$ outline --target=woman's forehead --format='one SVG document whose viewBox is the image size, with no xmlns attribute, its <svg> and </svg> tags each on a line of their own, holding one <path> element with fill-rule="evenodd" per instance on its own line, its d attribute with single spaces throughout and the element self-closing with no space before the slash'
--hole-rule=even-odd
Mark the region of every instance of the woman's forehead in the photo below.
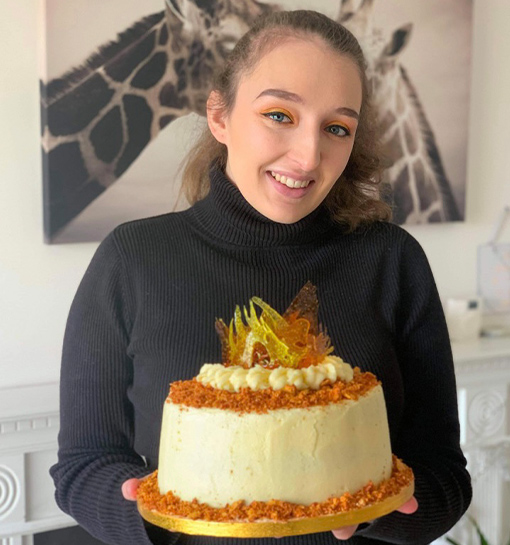
<svg viewBox="0 0 510 545">
<path fill-rule="evenodd" d="M 306 102 L 307 97 L 318 96 L 324 99 L 333 98 L 340 95 L 350 102 L 353 109 L 359 109 L 361 102 L 361 80 L 357 66 L 351 58 L 334 50 L 320 39 L 309 39 L 289 38 L 264 54 L 253 69 L 240 79 L 238 92 L 251 96 L 253 100 L 261 96 L 268 96 L 267 89 L 282 90 L 295 94 Z M 284 94 L 280 94 L 280 98 L 285 98 Z M 278 93 L 272 93 L 273 97 Z"/>
<path fill-rule="evenodd" d="M 298 34 L 294 36 L 290 35 L 283 35 L 275 39 L 269 38 L 265 44 L 262 36 L 258 38 L 262 40 L 261 46 L 258 51 L 259 57 L 255 63 L 255 69 L 262 63 L 266 61 L 284 56 L 289 56 L 290 53 L 299 51 L 299 55 L 313 55 L 319 52 L 326 52 L 333 58 L 337 57 L 341 58 L 345 56 L 337 51 L 321 37 L 313 34 L 305 35 Z"/>
</svg>

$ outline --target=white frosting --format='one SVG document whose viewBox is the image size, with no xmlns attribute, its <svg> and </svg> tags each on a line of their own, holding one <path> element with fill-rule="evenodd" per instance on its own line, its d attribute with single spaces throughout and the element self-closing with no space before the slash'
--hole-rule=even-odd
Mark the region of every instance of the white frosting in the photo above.
<svg viewBox="0 0 510 545">
<path fill-rule="evenodd" d="M 248 368 L 237 366 L 226 367 L 221 364 L 204 364 L 197 377 L 198 382 L 210 385 L 215 388 L 238 393 L 241 388 L 249 388 L 253 390 L 265 389 L 270 387 L 275 390 L 279 390 L 288 385 L 294 385 L 299 389 L 318 389 L 325 378 L 333 382 L 337 381 L 350 382 L 353 377 L 353 368 L 337 356 L 327 356 L 322 363 L 305 368 L 299 369 L 284 367 L 278 367 L 274 369 L 268 369 L 259 365 Z"/>
<path fill-rule="evenodd" d="M 324 501 L 332 496 L 340 496 L 348 491 L 354 493 L 370 481 L 377 484 L 391 475 L 392 459 L 385 405 L 382 387 L 378 385 L 364 396 L 355 401 L 349 400 L 317 407 L 273 410 L 266 413 L 241 413 L 213 408 L 196 408 L 177 405 L 168 400 L 164 405 L 158 474 L 159 490 L 163 494 L 170 490 L 183 500 L 191 501 L 195 498 L 216 508 L 241 499 L 247 502 L 276 499 L 303 504 Z"/>
</svg>

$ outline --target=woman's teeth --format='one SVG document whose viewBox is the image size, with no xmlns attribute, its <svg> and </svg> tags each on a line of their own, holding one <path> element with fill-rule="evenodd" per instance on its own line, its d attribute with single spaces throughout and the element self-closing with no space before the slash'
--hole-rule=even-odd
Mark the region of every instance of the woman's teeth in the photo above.
<svg viewBox="0 0 510 545">
<path fill-rule="evenodd" d="M 297 181 L 289 177 L 283 176 L 271 171 L 271 174 L 276 180 L 290 188 L 303 188 L 308 186 L 311 180 Z"/>
</svg>

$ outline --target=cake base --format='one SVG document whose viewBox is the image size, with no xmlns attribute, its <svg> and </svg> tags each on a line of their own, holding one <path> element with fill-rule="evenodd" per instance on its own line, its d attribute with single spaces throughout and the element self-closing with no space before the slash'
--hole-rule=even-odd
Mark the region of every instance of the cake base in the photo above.
<svg viewBox="0 0 510 545">
<path fill-rule="evenodd" d="M 275 521 L 267 519 L 258 519 L 254 522 L 242 521 L 222 522 L 187 518 L 160 512 L 157 510 L 146 507 L 140 496 L 137 501 L 139 512 L 144 519 L 153 524 L 171 531 L 195 535 L 203 535 L 219 537 L 237 537 L 241 538 L 260 537 L 279 537 L 322 532 L 370 521 L 395 511 L 414 495 L 414 480 L 411 480 L 396 493 L 386 498 L 359 508 L 339 513 L 316 517 L 307 517 L 291 519 L 283 521 Z M 409 469 L 398 459 L 397 466 L 397 472 Z M 395 479 L 394 474 L 390 479 Z"/>
</svg>

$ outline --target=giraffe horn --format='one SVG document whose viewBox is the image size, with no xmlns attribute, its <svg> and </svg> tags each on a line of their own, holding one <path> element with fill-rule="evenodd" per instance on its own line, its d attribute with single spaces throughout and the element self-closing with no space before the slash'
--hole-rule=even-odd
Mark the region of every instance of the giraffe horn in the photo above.
<svg viewBox="0 0 510 545">
<path fill-rule="evenodd" d="M 352 14 L 355 10 L 354 5 L 354 1 L 352 0 L 341 0 L 340 3 L 340 17 L 347 16 L 345 15 Z"/>
<path fill-rule="evenodd" d="M 374 0 L 362 0 L 361 4 L 358 11 L 362 12 L 365 14 L 369 14 L 370 12 L 373 8 Z"/>
<path fill-rule="evenodd" d="M 355 6 L 355 0 L 340 0 L 341 10 L 341 14 L 346 14 L 358 12 L 363 12 L 372 10 L 373 6 L 374 0 L 362 0 L 359 4 L 357 9 Z"/>
<path fill-rule="evenodd" d="M 166 6 L 171 13 L 179 19 L 183 24 L 189 24 L 190 14 L 194 10 L 190 0 L 165 0 Z"/>
<path fill-rule="evenodd" d="M 371 26 L 373 6 L 374 4 L 374 0 L 362 0 L 356 15 L 360 17 L 363 21 L 365 26 L 365 30 L 369 30 Z"/>
<path fill-rule="evenodd" d="M 192 32 L 200 26 L 200 14 L 201 10 L 192 0 L 165 0 L 167 11 L 175 17 L 182 24 L 185 31 Z"/>
<path fill-rule="evenodd" d="M 349 18 L 349 25 L 353 28 L 357 28 L 357 36 L 360 37 L 370 34 L 372 29 L 372 13 L 374 0 L 362 0 L 357 10 L 352 11 Z M 351 7 L 353 4 L 352 0 L 346 0 Z M 345 15 L 349 17 L 349 14 Z"/>
<path fill-rule="evenodd" d="M 165 0 L 166 7 L 182 22 L 185 22 L 185 19 L 184 14 L 181 10 L 179 5 L 173 0 Z"/>
</svg>

